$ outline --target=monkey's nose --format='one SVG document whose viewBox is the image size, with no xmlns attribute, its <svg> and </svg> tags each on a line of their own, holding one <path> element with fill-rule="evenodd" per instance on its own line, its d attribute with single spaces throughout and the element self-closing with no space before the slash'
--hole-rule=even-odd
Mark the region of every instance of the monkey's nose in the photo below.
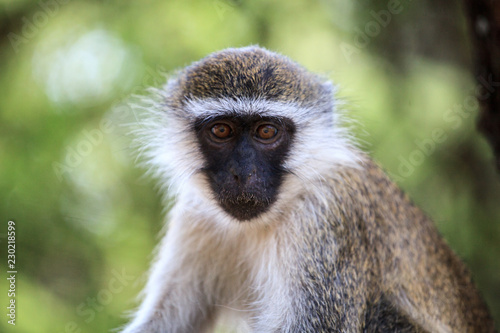
<svg viewBox="0 0 500 333">
<path fill-rule="evenodd" d="M 238 175 L 234 173 L 233 172 L 233 177 L 235 181 L 235 182 L 239 183 L 240 182 L 240 178 L 239 175 Z"/>
<path fill-rule="evenodd" d="M 255 177 L 257 172 L 255 166 L 248 167 L 244 168 L 240 167 L 237 167 L 233 165 L 229 169 L 230 174 L 232 175 L 235 182 L 239 184 L 246 184 L 252 182 L 252 181 Z"/>
</svg>

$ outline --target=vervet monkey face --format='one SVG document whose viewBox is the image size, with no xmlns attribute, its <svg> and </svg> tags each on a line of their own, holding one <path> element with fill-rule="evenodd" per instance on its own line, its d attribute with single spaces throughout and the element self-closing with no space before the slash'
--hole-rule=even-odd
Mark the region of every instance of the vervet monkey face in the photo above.
<svg viewBox="0 0 500 333">
<path fill-rule="evenodd" d="M 224 211 L 240 221 L 248 221 L 265 212 L 276 201 L 277 193 L 286 171 L 283 166 L 292 143 L 295 130 L 295 126 L 291 120 L 281 117 L 264 117 L 256 115 L 238 115 L 230 113 L 212 118 L 201 118 L 196 121 L 195 129 L 206 163 L 202 171 L 206 176 L 216 199 Z"/>
</svg>

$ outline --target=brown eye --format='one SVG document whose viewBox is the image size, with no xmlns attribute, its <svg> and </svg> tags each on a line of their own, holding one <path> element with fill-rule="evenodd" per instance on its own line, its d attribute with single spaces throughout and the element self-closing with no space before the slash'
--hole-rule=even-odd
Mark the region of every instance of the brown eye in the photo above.
<svg viewBox="0 0 500 333">
<path fill-rule="evenodd" d="M 211 129 L 212 134 L 216 136 L 217 138 L 221 139 L 225 139 L 229 137 L 231 133 L 231 128 L 229 125 L 221 123 L 214 125 Z"/>
<path fill-rule="evenodd" d="M 273 138 L 277 135 L 278 131 L 278 129 L 272 125 L 266 124 L 267 125 L 262 125 L 257 128 L 257 137 L 260 139 L 265 140 L 269 140 Z"/>
</svg>

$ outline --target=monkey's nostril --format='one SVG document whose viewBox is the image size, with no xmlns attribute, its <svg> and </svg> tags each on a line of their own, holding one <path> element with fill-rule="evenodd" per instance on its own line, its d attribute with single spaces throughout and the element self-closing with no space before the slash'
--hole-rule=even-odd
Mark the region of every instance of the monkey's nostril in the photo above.
<svg viewBox="0 0 500 333">
<path fill-rule="evenodd" d="M 238 175 L 234 174 L 233 176 L 235 181 L 238 182 L 239 182 L 240 179 Z"/>
</svg>

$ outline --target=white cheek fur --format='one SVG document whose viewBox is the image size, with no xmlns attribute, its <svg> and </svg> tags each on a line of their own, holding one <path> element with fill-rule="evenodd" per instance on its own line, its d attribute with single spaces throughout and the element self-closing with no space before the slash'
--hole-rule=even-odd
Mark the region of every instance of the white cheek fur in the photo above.
<svg viewBox="0 0 500 333">
<path fill-rule="evenodd" d="M 357 168 L 361 160 L 349 136 L 341 125 L 334 101 L 318 101 L 317 105 L 305 107 L 294 104 L 253 98 L 230 99 L 232 98 L 187 100 L 183 110 L 168 109 L 161 100 L 169 97 L 165 91 L 158 90 L 156 95 L 141 112 L 142 119 L 137 133 L 139 150 L 143 162 L 154 176 L 159 179 L 162 193 L 166 196 L 175 197 L 180 193 L 186 193 L 186 188 L 197 188 L 187 191 L 192 195 L 201 195 L 208 211 L 213 213 L 219 223 L 228 226 L 233 224 L 234 220 L 218 206 L 209 190 L 209 186 L 200 173 L 204 161 L 193 127 L 194 120 L 201 118 L 210 118 L 228 114 L 242 114 L 275 117 L 285 117 L 293 121 L 297 129 L 289 154 L 284 166 L 290 175 L 284 180 L 280 193 L 297 193 L 306 188 L 313 192 L 324 176 L 336 176 L 331 173 L 345 166 Z M 264 222 L 279 212 L 282 201 L 289 200 L 288 195 L 279 195 L 278 200 L 268 212 L 257 218 L 255 222 Z M 318 196 L 323 191 L 317 191 Z"/>
</svg>

